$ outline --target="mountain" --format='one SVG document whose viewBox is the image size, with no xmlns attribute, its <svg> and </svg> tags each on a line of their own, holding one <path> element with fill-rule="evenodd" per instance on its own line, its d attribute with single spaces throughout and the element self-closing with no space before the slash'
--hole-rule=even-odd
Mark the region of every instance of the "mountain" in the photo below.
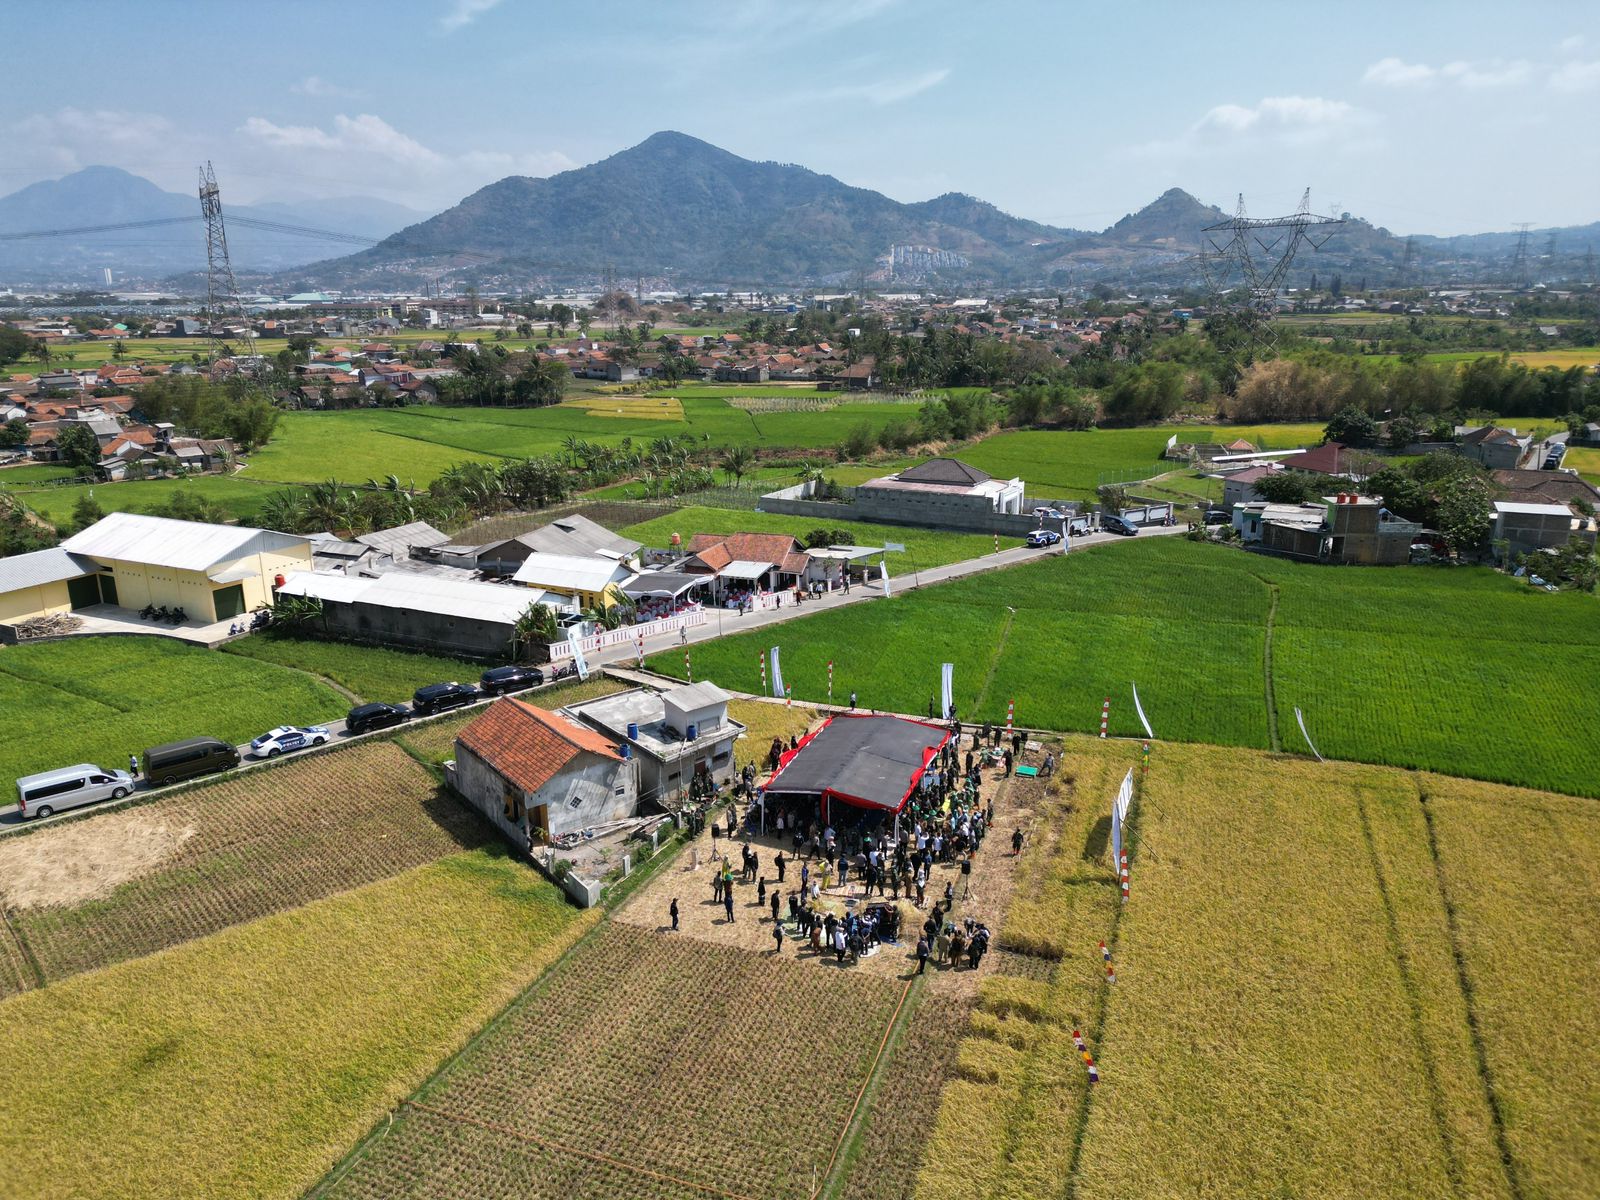
<svg viewBox="0 0 1600 1200">
<path fill-rule="evenodd" d="M 197 196 L 169 193 L 146 179 L 114 167 L 90 166 L 60 179 L 35 183 L 0 199 L 0 233 L 82 227 L 176 218 L 195 218 L 191 223 L 0 243 L 0 282 L 101 282 L 101 268 L 110 266 L 117 276 L 153 276 L 205 266 L 205 243 Z M 386 201 L 363 197 L 253 205 L 227 205 L 224 192 L 224 214 L 328 230 L 377 240 L 426 215 Z M 331 244 L 328 240 L 272 233 L 237 224 L 228 228 L 230 256 L 237 271 L 270 270 L 326 258 Z"/>
<path fill-rule="evenodd" d="M 895 245 L 930 247 L 965 258 L 976 273 L 993 277 L 1017 276 L 1053 249 L 1062 250 L 1078 234 L 1009 216 L 974 198 L 949 194 L 921 204 L 906 204 L 798 166 L 747 160 L 682 133 L 661 132 L 600 162 L 546 178 L 508 177 L 479 190 L 445 212 L 395 234 L 375 248 L 318 268 L 318 277 L 347 277 L 382 266 L 421 261 L 466 251 L 553 273 L 593 273 L 613 265 L 623 276 L 670 274 L 687 282 L 821 281 L 873 273 Z"/>
</svg>

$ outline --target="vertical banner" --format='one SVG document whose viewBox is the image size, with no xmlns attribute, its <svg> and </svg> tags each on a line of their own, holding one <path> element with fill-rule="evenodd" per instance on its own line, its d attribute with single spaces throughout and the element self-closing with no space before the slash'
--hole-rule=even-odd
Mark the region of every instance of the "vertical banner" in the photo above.
<svg viewBox="0 0 1600 1200">
<path fill-rule="evenodd" d="M 881 576 L 884 598 L 890 598 L 891 594 L 890 578 L 887 566 L 886 558 L 881 560 Z"/>
<path fill-rule="evenodd" d="M 946 662 L 941 665 L 941 692 L 942 700 L 941 715 L 942 719 L 948 720 L 953 706 L 953 663 Z"/>
<path fill-rule="evenodd" d="M 1136 684 L 1130 681 L 1134 705 L 1147 736 L 1153 739 L 1155 736 L 1141 704 Z"/>
<path fill-rule="evenodd" d="M 770 651 L 772 693 L 773 697 L 783 697 L 787 694 L 781 672 L 779 647 L 773 646 Z"/>
<path fill-rule="evenodd" d="M 1133 772 L 1130 767 L 1120 786 L 1112 807 L 1112 820 L 1111 831 L 1114 861 L 1120 861 L 1123 852 L 1122 845 L 1122 833 L 1133 794 Z"/>
<path fill-rule="evenodd" d="M 581 639 L 578 626 L 569 626 L 568 639 L 574 665 L 580 680 L 587 680 L 589 673 L 589 669 L 582 650 Z"/>
<path fill-rule="evenodd" d="M 1294 710 L 1296 718 L 1303 736 L 1312 753 L 1319 763 L 1325 761 L 1309 737 L 1301 709 L 1297 706 Z"/>
</svg>

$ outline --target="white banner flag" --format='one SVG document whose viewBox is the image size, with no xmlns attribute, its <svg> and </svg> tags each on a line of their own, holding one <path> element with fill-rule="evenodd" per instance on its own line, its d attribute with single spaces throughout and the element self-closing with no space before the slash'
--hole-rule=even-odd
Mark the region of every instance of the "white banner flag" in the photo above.
<svg viewBox="0 0 1600 1200">
<path fill-rule="evenodd" d="M 941 687 L 942 703 L 941 716 L 945 719 L 949 719 L 954 704 L 953 699 L 953 663 L 942 663 L 941 670 Z"/>
<path fill-rule="evenodd" d="M 582 650 L 579 626 L 574 625 L 569 627 L 568 639 L 572 654 L 573 663 L 580 680 L 587 680 L 589 669 Z"/>
<path fill-rule="evenodd" d="M 1122 850 L 1122 831 L 1131 803 L 1133 791 L 1133 770 L 1130 768 L 1122 782 L 1112 807 L 1112 839 L 1114 864 L 1120 862 Z"/>
<path fill-rule="evenodd" d="M 1130 681 L 1136 711 L 1148 737 L 1155 739 L 1153 731 L 1142 707 L 1136 685 Z"/>
<path fill-rule="evenodd" d="M 1294 710 L 1301 732 L 1307 744 L 1317 761 L 1321 762 L 1325 761 L 1320 754 L 1310 738 L 1305 723 L 1301 709 L 1297 706 Z"/>
<path fill-rule="evenodd" d="M 888 599 L 891 595 L 890 578 L 886 558 L 881 561 L 881 575 L 884 597 Z"/>
<path fill-rule="evenodd" d="M 775 646 L 770 649 L 770 661 L 772 685 L 772 694 L 777 697 L 782 697 L 786 695 L 786 691 L 781 674 L 779 647 Z"/>
</svg>

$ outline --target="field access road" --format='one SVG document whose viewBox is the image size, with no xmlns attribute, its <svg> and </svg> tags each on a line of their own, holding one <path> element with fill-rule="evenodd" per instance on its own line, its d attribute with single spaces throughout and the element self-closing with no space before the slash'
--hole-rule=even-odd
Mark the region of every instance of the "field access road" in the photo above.
<svg viewBox="0 0 1600 1200">
<path fill-rule="evenodd" d="M 185 781 L 168 788 L 152 787 L 146 777 L 135 781 L 135 790 L 123 801 L 107 801 L 23 822 L 14 803 L 0 810 L 0 836 L 113 809 L 143 800 L 162 791 L 175 791 L 195 783 L 214 781 L 225 775 L 313 753 L 321 753 L 363 739 L 411 728 L 411 720 L 354 737 L 345 732 L 343 718 L 320 722 L 332 735 L 325 747 L 292 752 L 275 759 L 250 758 L 248 743 L 237 747 L 242 763 L 231 771 Z M 707 623 L 689 631 L 690 645 L 843 607 L 883 599 L 881 584 L 869 584 L 780 608 L 742 614 L 722 609 L 712 610 Z M 891 593 L 897 592 L 1061 555 L 1060 546 L 1036 548 L 1018 547 L 971 559 L 894 576 L 891 562 Z M 1134 539 L 1102 532 L 1072 538 L 1071 553 L 1097 545 L 1134 541 L 1139 537 L 1169 536 L 1186 532 L 1184 525 L 1146 527 Z M 635 646 L 625 643 L 586 656 L 590 668 L 631 665 L 638 661 Z M 647 655 L 668 650 L 683 643 L 679 634 L 664 634 L 645 644 Z M 437 715 L 444 718 L 486 704 L 491 697 Z M 553 681 L 516 694 L 529 698 L 554 685 Z M 426 678 L 417 682 L 418 687 L 441 681 Z"/>
<path fill-rule="evenodd" d="M 852 586 L 849 592 L 837 591 L 793 605 L 742 614 L 721 608 L 709 610 L 706 624 L 688 630 L 688 646 L 847 606 L 883 599 L 881 583 Z M 1023 546 L 936 567 L 915 570 L 907 568 L 897 576 L 893 554 L 889 557 L 891 594 L 1061 555 L 1061 546 L 1030 548 Z M 1095 546 L 1136 541 L 1140 538 L 1178 535 L 1187 532 L 1187 525 L 1145 527 L 1137 536 L 1128 537 L 1102 532 L 1072 538 L 1070 549 L 1072 553 Z M 590 667 L 637 664 L 638 656 L 635 645 L 622 643 L 585 656 Z M 646 640 L 644 653 L 653 655 L 685 643 L 681 633 L 670 633 Z"/>
</svg>

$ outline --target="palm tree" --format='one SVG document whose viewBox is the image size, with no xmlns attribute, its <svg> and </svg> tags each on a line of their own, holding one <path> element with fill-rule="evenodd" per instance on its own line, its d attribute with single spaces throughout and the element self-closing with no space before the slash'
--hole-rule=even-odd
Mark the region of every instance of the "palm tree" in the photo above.
<svg viewBox="0 0 1600 1200">
<path fill-rule="evenodd" d="M 560 630 L 554 611 L 548 605 L 536 602 L 529 605 L 518 619 L 513 628 L 510 641 L 514 657 L 523 658 L 530 647 L 536 644 L 548 644 L 559 640 Z"/>
<path fill-rule="evenodd" d="M 736 486 L 741 485 L 743 475 L 748 471 L 754 460 L 754 453 L 748 445 L 737 445 L 727 449 L 722 453 L 719 464 L 726 473 L 733 478 Z"/>
</svg>

